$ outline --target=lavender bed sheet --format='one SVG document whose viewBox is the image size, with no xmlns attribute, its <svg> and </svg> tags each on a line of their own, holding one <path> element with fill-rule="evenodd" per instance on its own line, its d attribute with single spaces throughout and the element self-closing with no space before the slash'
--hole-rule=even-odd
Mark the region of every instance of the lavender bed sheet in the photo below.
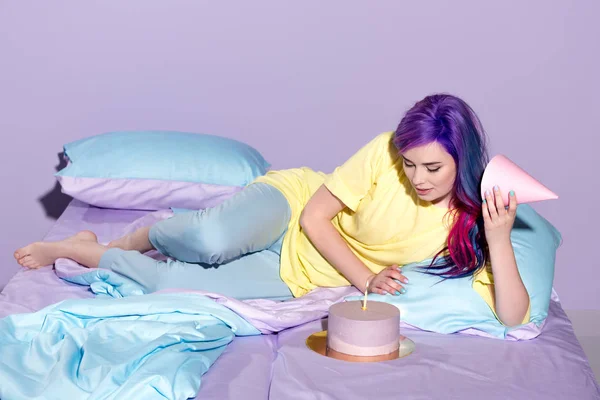
<svg viewBox="0 0 600 400">
<path fill-rule="evenodd" d="M 276 356 L 277 335 L 263 335 L 253 337 L 235 338 L 207 373 L 203 376 L 201 389 L 196 399 L 218 400 L 229 399 L 268 399 L 269 395 L 271 369 Z M 0 318 L 17 313 L 33 312 L 55 303 L 66 299 L 95 297 L 88 287 L 73 284 L 60 279 L 50 266 L 37 270 L 20 269 L 0 293 Z M 107 242 L 119 236 L 128 225 L 147 214 L 147 211 L 118 210 L 96 208 L 74 199 L 43 239 L 47 241 L 60 240 L 82 230 L 88 229 L 96 233 L 100 242 Z"/>
<path fill-rule="evenodd" d="M 326 328 L 326 320 L 312 322 L 271 335 L 235 339 L 204 377 L 197 399 L 362 399 L 366 398 L 447 399 L 600 399 L 600 391 L 585 355 L 574 334 L 571 324 L 558 301 L 552 301 L 548 319 L 541 335 L 533 340 L 514 342 L 465 335 L 444 335 L 416 330 L 405 330 L 404 334 L 416 342 L 416 351 L 406 358 L 384 363 L 363 364 L 349 363 L 326 358 L 307 349 L 304 342 L 310 334 Z M 36 311 L 46 306 L 68 298 L 93 298 L 89 288 L 69 283 L 59 279 L 50 267 L 35 271 L 20 270 L 9 282 L 0 295 L 0 317 L 16 313 Z M 83 229 L 93 230 L 103 243 L 118 236 L 126 226 L 148 213 L 141 211 L 99 209 L 74 200 L 44 238 L 48 240 L 59 240 Z"/>
</svg>

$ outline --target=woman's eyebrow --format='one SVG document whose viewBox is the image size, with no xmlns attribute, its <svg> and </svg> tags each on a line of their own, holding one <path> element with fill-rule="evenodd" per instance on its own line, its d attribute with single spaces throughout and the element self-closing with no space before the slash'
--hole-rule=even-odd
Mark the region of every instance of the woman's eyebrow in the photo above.
<svg viewBox="0 0 600 400">
<path fill-rule="evenodd" d="M 433 162 L 423 163 L 422 165 L 426 166 L 437 165 L 435 164 L 439 164 L 443 163 L 438 161 L 437 162 Z M 403 156 L 404 160 L 409 162 L 410 163 L 415 164 L 412 161 Z"/>
</svg>

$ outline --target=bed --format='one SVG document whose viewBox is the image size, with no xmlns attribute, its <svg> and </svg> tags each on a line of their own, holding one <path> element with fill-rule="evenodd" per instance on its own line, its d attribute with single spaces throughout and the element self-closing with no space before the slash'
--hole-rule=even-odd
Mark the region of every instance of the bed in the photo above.
<svg viewBox="0 0 600 400">
<path fill-rule="evenodd" d="M 446 335 L 406 328 L 403 333 L 416 343 L 415 352 L 407 357 L 388 362 L 364 364 L 344 362 L 319 355 L 306 347 L 305 342 L 310 334 L 323 330 L 327 319 L 321 318 L 282 330 L 278 333 L 234 338 L 203 377 L 196 399 L 363 399 L 367 398 L 446 399 L 484 398 L 493 399 L 600 399 L 600 390 L 583 350 L 576 338 L 570 322 L 562 308 L 558 296 L 554 295 L 542 334 L 535 339 L 523 341 L 505 341 L 478 336 L 457 334 Z M 52 268 L 44 268 L 36 271 L 21 270 L 11 279 L 0 294 L 0 317 L 36 311 L 66 299 L 90 299 L 95 296 L 88 287 L 68 282 L 58 277 Z M 119 236 L 128 225 L 149 213 L 142 211 L 100 209 L 74 199 L 45 237 L 49 241 L 59 240 L 85 228 L 94 231 L 102 243 Z"/>
</svg>

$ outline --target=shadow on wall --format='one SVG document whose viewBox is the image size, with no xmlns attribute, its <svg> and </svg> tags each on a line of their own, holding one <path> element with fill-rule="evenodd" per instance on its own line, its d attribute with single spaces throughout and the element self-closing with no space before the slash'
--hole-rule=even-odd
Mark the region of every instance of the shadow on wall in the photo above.
<svg viewBox="0 0 600 400">
<path fill-rule="evenodd" d="M 45 211 L 46 216 L 55 220 L 60 217 L 73 198 L 61 192 L 61 187 L 58 181 L 56 181 L 55 185 L 49 192 L 38 198 L 38 199 Z M 59 161 L 58 165 L 55 168 L 57 172 L 66 167 L 67 163 L 63 152 L 57 154 Z"/>
</svg>

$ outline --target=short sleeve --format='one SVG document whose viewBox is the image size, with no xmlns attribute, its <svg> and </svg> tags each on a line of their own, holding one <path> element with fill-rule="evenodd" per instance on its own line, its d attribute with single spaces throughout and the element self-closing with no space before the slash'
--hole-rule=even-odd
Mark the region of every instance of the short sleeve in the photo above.
<svg viewBox="0 0 600 400">
<path fill-rule="evenodd" d="M 393 132 L 387 132 L 377 136 L 352 156 L 343 164 L 335 169 L 326 179 L 324 183 L 328 190 L 344 203 L 347 207 L 355 212 L 360 202 L 380 176 L 391 168 L 399 157 L 398 153 L 392 142 L 392 138 Z"/>
</svg>

